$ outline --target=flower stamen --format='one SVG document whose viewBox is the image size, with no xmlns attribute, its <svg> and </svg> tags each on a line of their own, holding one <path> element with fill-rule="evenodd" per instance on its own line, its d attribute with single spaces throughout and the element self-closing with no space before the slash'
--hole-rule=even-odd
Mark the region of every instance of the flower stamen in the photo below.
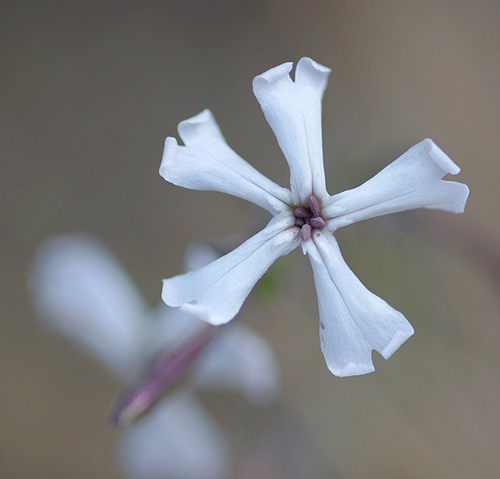
<svg viewBox="0 0 500 479">
<path fill-rule="evenodd" d="M 312 236 L 312 231 L 313 229 L 311 225 L 310 224 L 306 224 L 301 227 L 300 232 L 301 239 L 305 242 L 307 242 Z"/>
<path fill-rule="evenodd" d="M 305 242 L 311 238 L 313 233 L 313 229 L 322 229 L 326 224 L 325 220 L 321 216 L 321 208 L 317 199 L 314 195 L 310 195 L 308 199 L 310 205 L 297 207 L 294 210 L 294 215 L 296 219 L 295 226 L 299 227 L 301 239 Z"/>
<path fill-rule="evenodd" d="M 308 199 L 310 207 L 313 217 L 316 217 L 320 216 L 321 212 L 321 208 L 320 207 L 319 202 L 315 196 L 314 195 L 310 195 Z"/>
</svg>

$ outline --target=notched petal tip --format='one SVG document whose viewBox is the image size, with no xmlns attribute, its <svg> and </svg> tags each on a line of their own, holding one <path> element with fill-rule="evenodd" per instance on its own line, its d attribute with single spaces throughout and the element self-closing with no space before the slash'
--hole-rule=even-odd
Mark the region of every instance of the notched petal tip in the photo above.
<svg viewBox="0 0 500 479">
<path fill-rule="evenodd" d="M 214 326 L 225 324 L 231 320 L 235 316 L 225 317 L 221 317 L 220 315 L 216 315 L 212 308 L 199 304 L 194 300 L 188 303 L 179 301 L 177 296 L 178 294 L 175 279 L 185 275 L 179 275 L 172 278 L 164 279 L 161 296 L 162 300 L 167 306 L 174 307 L 179 307 L 181 312 L 182 312 Z"/>
<path fill-rule="evenodd" d="M 252 83 L 254 88 L 259 85 L 263 83 L 272 83 L 276 82 L 285 77 L 289 75 L 293 67 L 293 62 L 287 62 L 270 69 L 255 77 Z"/>
<path fill-rule="evenodd" d="M 205 123 L 211 121 L 215 121 L 214 117 L 210 109 L 206 108 L 199 113 L 185 120 L 181 121 L 178 125 L 178 131 L 185 128 L 187 126 L 191 125 L 195 125 Z"/>
<path fill-rule="evenodd" d="M 171 285 L 172 280 L 180 275 L 171 278 L 163 279 L 162 282 L 162 288 L 161 297 L 163 302 L 168 306 L 173 307 L 177 307 L 181 306 L 182 302 L 176 301 L 175 298 L 175 293 Z"/>
<path fill-rule="evenodd" d="M 462 183 L 459 183 L 461 190 L 461 207 L 459 212 L 462 213 L 464 212 L 466 203 L 468 199 L 470 192 L 470 190 L 468 186 Z"/>
<path fill-rule="evenodd" d="M 385 348 L 381 351 L 381 355 L 387 360 L 398 350 L 401 345 L 405 342 L 414 334 L 414 330 L 412 326 L 408 323 L 410 329 L 406 331 L 400 331 L 402 330 L 397 331 L 393 338 Z"/>
<path fill-rule="evenodd" d="M 439 166 L 447 173 L 454 175 L 458 174 L 461 170 L 459 166 L 454 163 L 449 156 L 444 153 L 436 144 L 432 139 L 427 138 L 415 146 L 421 145 L 425 147 L 425 151 L 435 162 Z"/>
<path fill-rule="evenodd" d="M 183 121 L 178 124 L 178 129 L 179 135 L 186 146 L 189 142 L 200 137 L 204 138 L 214 136 L 221 138 L 225 142 L 219 127 L 212 112 L 208 109 L 205 109 L 194 116 Z"/>
<path fill-rule="evenodd" d="M 159 174 L 167 181 L 171 181 L 169 173 L 171 167 L 174 163 L 177 152 L 178 146 L 179 146 L 177 140 L 173 137 L 167 137 L 165 141 L 161 164 L 160 163 Z"/>
<path fill-rule="evenodd" d="M 470 191 L 467 185 L 461 183 L 449 181 L 442 181 L 447 184 L 448 189 L 453 189 L 454 193 L 453 200 L 448 203 L 447 208 L 441 208 L 449 212 L 459 214 L 465 212 L 465 207 Z"/>
<path fill-rule="evenodd" d="M 299 66 L 310 68 L 315 70 L 319 72 L 329 74 L 331 71 L 331 69 L 318 63 L 309 57 L 302 57 L 297 64 L 297 68 L 298 70 Z"/>
<path fill-rule="evenodd" d="M 332 71 L 330 69 L 319 64 L 308 57 L 305 57 L 300 59 L 297 65 L 295 75 L 295 83 L 306 91 L 314 91 L 317 98 L 322 98 L 322 97 L 327 85 L 329 75 Z"/>
<path fill-rule="evenodd" d="M 371 373 L 375 371 L 374 363 L 367 363 L 357 364 L 351 362 L 341 369 L 332 365 L 327 365 L 330 371 L 335 375 L 339 377 L 343 377 L 363 375 Z M 389 343 L 380 353 L 383 358 L 387 360 L 414 334 L 414 329 L 408 322 L 409 329 L 405 331 L 400 330 L 396 332 L 392 339 Z"/>
<path fill-rule="evenodd" d="M 344 367 L 340 369 L 327 364 L 328 368 L 332 374 L 338 377 L 343 377 L 358 376 L 367 374 L 371 373 L 375 371 L 373 364 L 361 364 L 349 363 Z"/>
<path fill-rule="evenodd" d="M 335 364 L 327 365 L 328 369 L 335 375 L 339 377 L 344 377 L 364 375 L 374 372 L 375 368 L 372 362 L 368 363 L 362 363 L 358 364 L 351 362 L 342 368 L 338 368 Z M 408 329 L 404 331 L 402 330 L 397 331 L 389 343 L 380 353 L 383 358 L 387 360 L 414 334 L 414 329 L 408 322 Z M 375 352 L 375 349 L 371 350 Z"/>
<path fill-rule="evenodd" d="M 228 323 L 239 311 L 233 314 L 223 315 L 219 314 L 212 308 L 206 305 L 198 304 L 198 300 L 193 300 L 189 302 L 184 302 L 179 299 L 179 288 L 178 281 L 182 282 L 183 278 L 184 277 L 193 273 L 185 273 L 171 278 L 163 279 L 162 282 L 163 283 L 161 297 L 162 301 L 169 307 L 178 307 L 180 311 L 186 314 L 211 325 L 216 326 Z"/>
</svg>

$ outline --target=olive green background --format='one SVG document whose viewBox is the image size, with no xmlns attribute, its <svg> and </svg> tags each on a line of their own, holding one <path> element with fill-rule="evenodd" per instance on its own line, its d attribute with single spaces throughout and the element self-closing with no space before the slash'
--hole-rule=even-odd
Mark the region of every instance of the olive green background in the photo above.
<svg viewBox="0 0 500 479">
<path fill-rule="evenodd" d="M 251 78 L 274 65 L 308 56 L 333 69 L 323 105 L 325 161 L 330 194 L 358 185 L 419 140 L 430 136 L 463 170 L 457 179 L 468 184 L 472 191 L 465 215 L 454 217 L 445 213 L 401 214 L 348 227 L 337 235 L 347 262 L 366 285 L 407 316 L 417 333 L 387 362 L 375 353 L 376 373 L 358 378 L 336 378 L 327 371 L 319 348 L 317 306 L 309 264 L 298 250 L 277 263 L 268 281 L 247 301 L 239 318 L 269 338 L 283 367 L 281 396 L 275 406 L 257 409 L 233 393 L 206 391 L 198 395 L 229 434 L 235 449 L 234 478 L 351 478 L 385 479 L 498 478 L 500 431 L 500 318 L 499 285 L 483 266 L 495 271 L 496 237 L 500 237 L 499 165 L 500 97 L 500 4 L 492 1 L 401 0 L 319 1 L 26 1 L 0 2 L 0 265 L 1 269 L 0 372 L 0 477 L 9 479 L 120 478 L 113 462 L 114 429 L 104 421 L 109 407 L 120 388 L 100 366 L 62 339 L 38 329 L 26 289 L 27 269 L 39 243 L 52 235 L 82 230 L 100 237 L 116 252 L 153 306 L 159 301 L 161 279 L 181 272 L 184 247 L 193 239 L 244 237 L 266 218 L 245 202 L 222 194 L 183 190 L 166 183 L 158 174 L 164 138 L 176 134 L 176 124 L 208 107 L 213 111 L 231 147 L 265 174 L 285 186 L 288 177 L 286 163 L 251 91 Z M 447 223 L 438 237 L 421 224 L 422 217 Z M 465 246 L 457 233 L 464 226 L 472 234 Z"/>
</svg>

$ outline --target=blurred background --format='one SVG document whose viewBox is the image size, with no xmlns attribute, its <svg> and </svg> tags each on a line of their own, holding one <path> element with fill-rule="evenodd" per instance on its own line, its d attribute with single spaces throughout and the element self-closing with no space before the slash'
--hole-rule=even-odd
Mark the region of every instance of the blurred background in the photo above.
<svg viewBox="0 0 500 479">
<path fill-rule="evenodd" d="M 284 187 L 289 182 L 286 163 L 251 91 L 252 77 L 278 64 L 308 56 L 333 69 L 323 103 L 324 152 L 330 194 L 358 185 L 423 138 L 430 137 L 463 169 L 457 180 L 469 185 L 472 192 L 464 216 L 430 212 L 406 213 L 369 221 L 339 231 L 338 238 L 347 262 L 365 285 L 407 316 L 417 333 L 387 362 L 374 352 L 375 374 L 352 378 L 336 378 L 327 371 L 319 346 L 317 303 L 308 262 L 298 250 L 280 261 L 272 271 L 273 287 L 248 299 L 240 318 L 270 340 L 282 365 L 282 393 L 273 407 L 253 407 L 235 393 L 203 391 L 197 396 L 228 433 L 236 451 L 232 478 L 495 478 L 500 470 L 500 339 L 498 266 L 500 229 L 500 143 L 500 3 L 488 0 L 268 1 L 32 1 L 0 2 L 0 251 L 2 306 L 0 312 L 0 478 L 120 478 L 113 459 L 115 429 L 105 421 L 108 410 L 121 387 L 98 365 L 65 340 L 38 329 L 26 286 L 27 270 L 40 242 L 54 235 L 76 231 L 89 232 L 107 243 L 123 262 L 152 306 L 158 304 L 162 279 L 181 272 L 184 247 L 194 239 L 247 237 L 258 223 L 266 220 L 249 203 L 221 194 L 189 191 L 169 185 L 157 174 L 166 135 L 176 136 L 177 123 L 210 107 L 232 149 Z"/>
</svg>

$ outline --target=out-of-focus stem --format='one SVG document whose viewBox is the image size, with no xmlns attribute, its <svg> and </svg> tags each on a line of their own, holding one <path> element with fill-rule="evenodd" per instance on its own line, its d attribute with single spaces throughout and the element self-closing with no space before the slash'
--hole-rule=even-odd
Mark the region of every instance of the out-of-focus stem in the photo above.
<svg viewBox="0 0 500 479">
<path fill-rule="evenodd" d="M 201 331 L 177 348 L 152 360 L 139 376 L 138 380 L 121 395 L 112 407 L 109 417 L 110 422 L 116 426 L 122 426 L 130 423 L 148 411 L 162 395 L 177 385 L 202 351 L 215 334 L 218 328 L 206 324 Z"/>
</svg>

